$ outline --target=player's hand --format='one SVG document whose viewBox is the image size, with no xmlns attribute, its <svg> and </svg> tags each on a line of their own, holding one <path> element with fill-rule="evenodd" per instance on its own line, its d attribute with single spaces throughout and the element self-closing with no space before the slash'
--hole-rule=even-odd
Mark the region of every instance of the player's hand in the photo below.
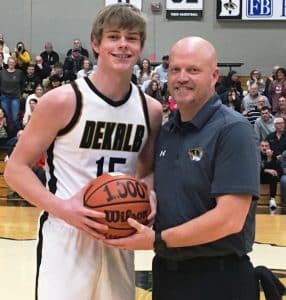
<svg viewBox="0 0 286 300">
<path fill-rule="evenodd" d="M 121 249 L 134 250 L 149 250 L 153 249 L 153 245 L 155 237 L 155 234 L 153 230 L 149 227 L 139 223 L 135 220 L 129 217 L 128 221 L 129 225 L 136 229 L 137 232 L 129 237 L 117 239 L 106 239 L 102 242 L 109 246 L 116 247 Z"/>
<path fill-rule="evenodd" d="M 88 208 L 83 205 L 83 196 L 87 186 L 86 186 L 68 200 L 62 201 L 62 205 L 60 210 L 60 214 L 58 217 L 62 219 L 69 224 L 85 232 L 93 237 L 97 239 L 103 239 L 106 237 L 102 234 L 108 230 L 108 226 L 100 223 L 94 220 L 105 218 L 105 213 L 96 211 L 96 210 Z"/>
</svg>

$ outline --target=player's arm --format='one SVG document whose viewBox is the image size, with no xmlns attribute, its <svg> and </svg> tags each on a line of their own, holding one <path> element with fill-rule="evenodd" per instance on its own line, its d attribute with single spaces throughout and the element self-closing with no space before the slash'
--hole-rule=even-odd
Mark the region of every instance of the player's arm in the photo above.
<svg viewBox="0 0 286 300">
<path fill-rule="evenodd" d="M 94 212 L 83 207 L 81 199 L 81 191 L 70 199 L 70 201 L 64 201 L 48 191 L 41 183 L 31 169 L 31 167 L 34 163 L 48 148 L 52 143 L 57 135 L 58 131 L 63 128 L 70 122 L 75 110 L 75 96 L 70 84 L 51 91 L 44 95 L 34 111 L 30 120 L 16 146 L 6 166 L 4 176 L 9 185 L 23 197 L 36 206 L 50 213 L 83 230 L 91 230 L 86 227 L 94 227 L 94 222 L 86 224 L 87 220 L 86 215 L 91 216 Z"/>
<path fill-rule="evenodd" d="M 154 153 L 155 141 L 162 123 L 162 106 L 158 101 L 151 97 L 145 94 L 146 99 L 149 113 L 150 125 L 151 129 L 150 134 L 144 147 L 138 158 L 136 170 L 136 177 L 141 178 L 145 178 L 152 188 L 153 186 L 153 178 L 152 174 L 154 165 Z"/>
<path fill-rule="evenodd" d="M 151 129 L 150 134 L 144 147 L 138 159 L 137 164 L 136 173 L 136 177 L 142 179 L 147 183 L 150 194 L 151 212 L 147 219 L 152 223 L 156 213 L 156 196 L 153 190 L 153 177 L 154 157 L 154 153 L 155 141 L 162 123 L 162 106 L 158 101 L 147 95 L 145 95 L 147 102 L 149 114 L 150 124 Z"/>
</svg>

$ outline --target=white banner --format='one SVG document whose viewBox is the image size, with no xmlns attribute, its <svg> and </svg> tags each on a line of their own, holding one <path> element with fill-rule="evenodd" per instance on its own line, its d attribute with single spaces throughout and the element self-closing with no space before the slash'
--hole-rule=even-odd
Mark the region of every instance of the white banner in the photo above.
<svg viewBox="0 0 286 300">
<path fill-rule="evenodd" d="M 217 19 L 231 19 L 254 20 L 286 20 L 286 0 L 217 0 Z"/>
<path fill-rule="evenodd" d="M 231 18 L 229 19 L 236 18 L 241 18 L 241 0 L 217 0 L 217 18 L 220 19 L 226 19 Z"/>
<path fill-rule="evenodd" d="M 243 0 L 242 3 L 242 19 L 245 20 L 285 20 L 286 18 L 286 0 Z"/>
<path fill-rule="evenodd" d="M 172 20 L 185 20 L 198 19 L 202 18 L 203 10 L 203 0 L 166 0 L 166 18 Z"/>
<path fill-rule="evenodd" d="M 135 6 L 139 9 L 142 10 L 142 0 L 105 0 L 105 4 L 106 6 L 109 5 L 119 3 L 124 3 L 131 4 Z"/>
<path fill-rule="evenodd" d="M 203 8 L 203 0 L 166 0 L 166 7 L 167 11 L 168 9 L 175 10 L 173 9 L 184 10 L 202 10 Z"/>
</svg>

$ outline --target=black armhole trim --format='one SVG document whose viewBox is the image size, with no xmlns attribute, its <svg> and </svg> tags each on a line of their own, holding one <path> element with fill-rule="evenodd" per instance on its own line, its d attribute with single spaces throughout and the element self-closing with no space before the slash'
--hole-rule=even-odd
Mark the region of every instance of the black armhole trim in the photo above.
<svg viewBox="0 0 286 300">
<path fill-rule="evenodd" d="M 146 122 L 148 133 L 149 137 L 151 133 L 151 128 L 149 114 L 148 110 L 147 101 L 145 96 L 141 89 L 138 86 L 139 93 L 140 95 L 143 108 L 143 110 Z"/>
<path fill-rule="evenodd" d="M 58 136 L 63 135 L 69 132 L 74 126 L 77 122 L 80 116 L 82 108 L 82 95 L 76 83 L 74 82 L 72 82 L 70 83 L 75 93 L 76 99 L 76 109 L 74 114 L 71 120 L 67 125 L 66 127 L 62 129 L 58 132 Z"/>
</svg>

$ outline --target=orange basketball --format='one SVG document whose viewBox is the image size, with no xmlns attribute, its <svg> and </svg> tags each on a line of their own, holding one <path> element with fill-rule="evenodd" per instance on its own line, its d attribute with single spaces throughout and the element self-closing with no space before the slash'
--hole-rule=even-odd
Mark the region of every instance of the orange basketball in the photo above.
<svg viewBox="0 0 286 300">
<path fill-rule="evenodd" d="M 109 226 L 109 231 L 105 234 L 107 238 L 119 238 L 128 236 L 133 234 L 136 230 L 128 224 L 127 219 L 130 217 L 145 225 L 147 224 L 147 218 L 151 211 L 147 186 L 131 176 L 123 173 L 105 173 L 91 182 L 84 195 L 84 205 L 95 210 L 104 212 L 106 215 L 105 219 L 98 219 L 96 220 Z"/>
</svg>

